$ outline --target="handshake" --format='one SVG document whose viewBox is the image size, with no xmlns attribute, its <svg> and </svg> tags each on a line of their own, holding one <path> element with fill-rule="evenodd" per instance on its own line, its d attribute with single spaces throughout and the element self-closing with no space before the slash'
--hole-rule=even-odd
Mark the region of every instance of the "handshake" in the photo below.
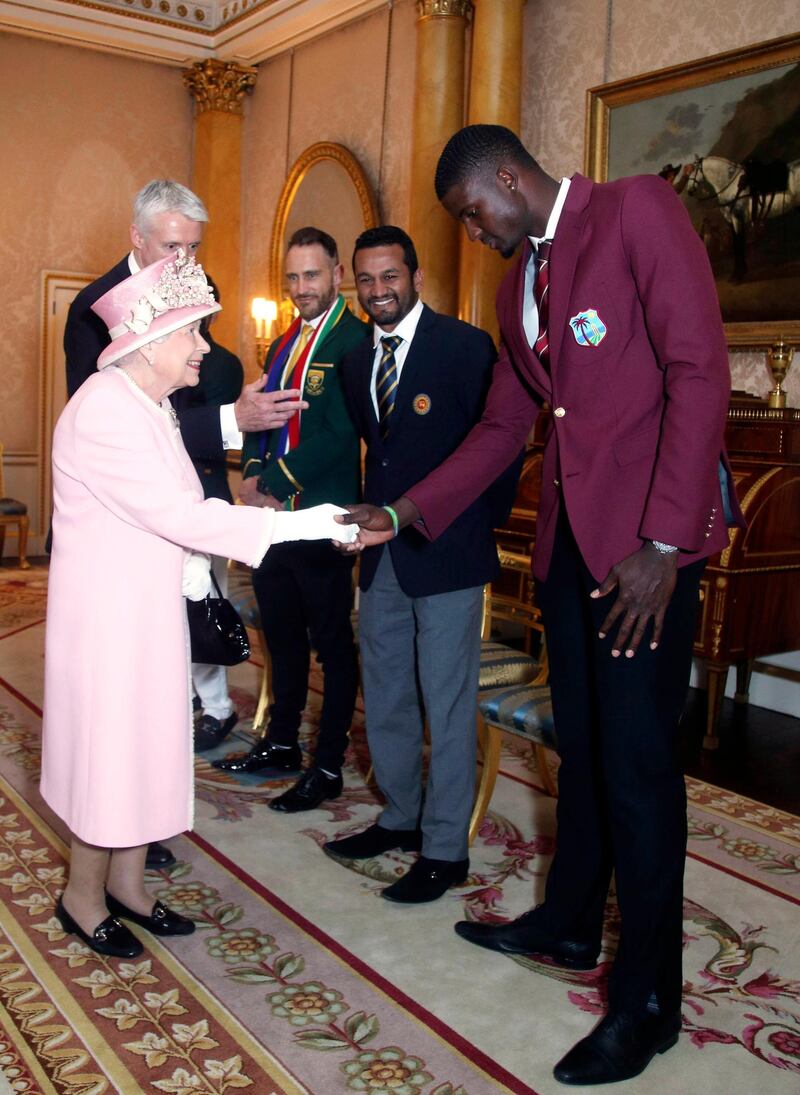
<svg viewBox="0 0 800 1095">
<path fill-rule="evenodd" d="M 277 512 L 273 538 L 273 543 L 312 539 L 331 539 L 339 550 L 346 554 L 358 553 L 366 547 L 378 545 L 394 538 L 398 530 L 388 509 L 367 504 L 354 504 L 345 508 L 328 503 L 293 512 L 285 511 L 282 503 L 271 495 L 261 493 L 256 489 L 257 477 L 243 479 L 238 500 L 247 505 L 270 508 Z M 418 519 L 419 513 L 409 499 L 403 498 L 394 506 L 400 528 Z"/>
<path fill-rule="evenodd" d="M 347 509 L 327 503 L 294 512 L 281 510 L 274 513 L 274 521 L 272 543 L 280 543 L 303 540 L 331 539 L 344 546 L 348 547 L 356 542 L 359 530 L 356 524 L 348 522 L 349 514 Z"/>
</svg>

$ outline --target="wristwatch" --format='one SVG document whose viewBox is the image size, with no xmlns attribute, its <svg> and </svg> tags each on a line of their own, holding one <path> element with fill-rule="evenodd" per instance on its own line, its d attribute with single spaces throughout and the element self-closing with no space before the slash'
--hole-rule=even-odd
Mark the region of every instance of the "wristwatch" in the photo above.
<svg viewBox="0 0 800 1095">
<path fill-rule="evenodd" d="M 678 547 L 660 541 L 652 540 L 651 543 L 654 548 L 661 554 L 671 554 L 678 551 Z"/>
</svg>

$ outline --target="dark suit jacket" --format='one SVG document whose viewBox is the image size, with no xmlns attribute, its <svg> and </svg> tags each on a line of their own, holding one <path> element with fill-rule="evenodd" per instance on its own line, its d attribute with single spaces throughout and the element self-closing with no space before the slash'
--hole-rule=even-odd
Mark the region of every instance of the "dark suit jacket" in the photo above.
<svg viewBox="0 0 800 1095">
<path fill-rule="evenodd" d="M 729 543 L 718 474 L 720 459 L 727 465 L 722 441 L 731 384 L 728 358 L 717 296 L 706 252 L 673 188 L 656 176 L 638 176 L 599 185 L 575 174 L 555 233 L 550 260 L 549 305 L 550 371 L 545 370 L 528 344 L 522 324 L 524 274 L 530 251 L 528 242 L 499 289 L 497 307 L 503 343 L 484 417 L 454 458 L 407 492 L 419 508 L 427 534 L 437 538 L 504 465 L 529 432 L 543 400 L 554 407 L 553 425 L 546 444 L 533 571 L 539 579 L 547 575 L 562 492 L 572 528 L 585 562 L 596 579 L 603 580 L 614 565 L 638 549 L 646 538 L 681 547 L 680 566 L 708 556 Z M 586 339 L 580 313 L 595 310 L 606 330 L 599 340 Z M 743 521 L 731 488 L 729 499 L 736 523 Z"/>
<path fill-rule="evenodd" d="M 458 447 L 481 416 L 497 353 L 489 334 L 458 320 L 434 312 L 425 306 L 401 372 L 389 436 L 383 442 L 369 389 L 375 349 L 371 338 L 362 343 L 343 363 L 342 374 L 345 396 L 354 421 L 367 446 L 364 491 L 365 501 L 380 506 L 392 501 L 447 458 Z M 495 577 L 498 563 L 493 528 L 504 520 L 512 503 L 521 464 L 520 446 L 508 456 L 513 465 L 491 490 L 486 490 L 433 541 L 426 540 L 415 528 L 406 528 L 388 545 L 399 584 L 407 596 L 422 597 L 481 585 Z M 369 588 L 384 546 L 366 549 L 361 558 L 360 588 Z"/>
<path fill-rule="evenodd" d="M 215 342 L 210 332 L 206 332 L 204 336 L 211 350 L 203 356 L 200 367 L 200 378 L 198 386 L 183 388 L 174 393 L 173 403 L 179 414 L 196 407 L 217 407 L 235 402 L 241 392 L 244 379 L 244 371 L 240 359 L 228 349 Z M 228 482 L 226 459 L 224 453 L 221 459 L 195 459 L 194 464 L 206 498 L 220 498 L 232 504 L 233 499 Z"/>
<path fill-rule="evenodd" d="M 91 309 L 92 304 L 113 287 L 131 275 L 127 255 L 117 265 L 78 293 L 70 306 L 64 333 L 68 396 L 72 396 L 86 379 L 95 371 L 99 354 L 111 342 L 105 324 Z M 207 459 L 216 460 L 224 459 L 218 408 L 203 405 L 182 411 L 177 408 L 184 445 L 193 460 Z"/>
<path fill-rule="evenodd" d="M 338 323 L 314 349 L 314 354 L 306 375 L 303 397 L 309 404 L 308 410 L 301 412 L 299 444 L 281 459 L 275 451 L 279 430 L 246 435 L 242 456 L 244 478 L 258 475 L 262 488 L 281 501 L 297 495 L 296 508 L 306 508 L 326 502 L 343 505 L 357 501 L 360 493 L 360 457 L 358 436 L 345 406 L 340 380 L 340 363 L 349 352 L 367 339 L 369 327 L 346 309 Z M 270 345 L 265 364 L 268 372 L 280 339 Z"/>
</svg>

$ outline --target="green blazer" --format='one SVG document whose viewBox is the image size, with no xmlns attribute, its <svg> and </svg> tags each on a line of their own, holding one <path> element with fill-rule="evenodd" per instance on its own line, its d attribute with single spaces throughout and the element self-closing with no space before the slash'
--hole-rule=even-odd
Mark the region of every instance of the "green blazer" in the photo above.
<svg viewBox="0 0 800 1095">
<path fill-rule="evenodd" d="M 300 439 L 297 447 L 280 459 L 272 451 L 278 440 L 279 430 L 267 431 L 265 457 L 261 459 L 262 433 L 246 433 L 242 453 L 243 478 L 258 476 L 260 487 L 282 502 L 297 496 L 294 508 L 307 508 L 326 502 L 343 505 L 357 501 L 360 497 L 360 442 L 345 405 L 340 383 L 339 366 L 343 358 L 370 334 L 370 327 L 354 316 L 347 307 L 338 323 L 315 349 L 306 377 L 303 397 L 310 405 L 301 415 Z M 280 339 L 269 347 L 264 368 L 267 373 Z"/>
</svg>

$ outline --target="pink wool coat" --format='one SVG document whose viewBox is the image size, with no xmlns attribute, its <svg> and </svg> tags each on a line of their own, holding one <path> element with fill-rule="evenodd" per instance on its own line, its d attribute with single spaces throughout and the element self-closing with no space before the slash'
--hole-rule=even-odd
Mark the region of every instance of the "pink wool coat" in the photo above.
<svg viewBox="0 0 800 1095">
<path fill-rule="evenodd" d="M 270 541 L 273 518 L 271 510 L 232 506 L 217 499 L 206 500 L 175 423 L 116 367 L 90 377 L 67 405 L 56 426 L 53 445 L 54 515 L 46 632 L 45 689 L 41 794 L 81 841 L 105 847 L 128 847 L 166 838 L 191 827 L 193 818 L 193 756 L 187 622 L 181 587 L 185 547 L 256 564 Z"/>
</svg>

